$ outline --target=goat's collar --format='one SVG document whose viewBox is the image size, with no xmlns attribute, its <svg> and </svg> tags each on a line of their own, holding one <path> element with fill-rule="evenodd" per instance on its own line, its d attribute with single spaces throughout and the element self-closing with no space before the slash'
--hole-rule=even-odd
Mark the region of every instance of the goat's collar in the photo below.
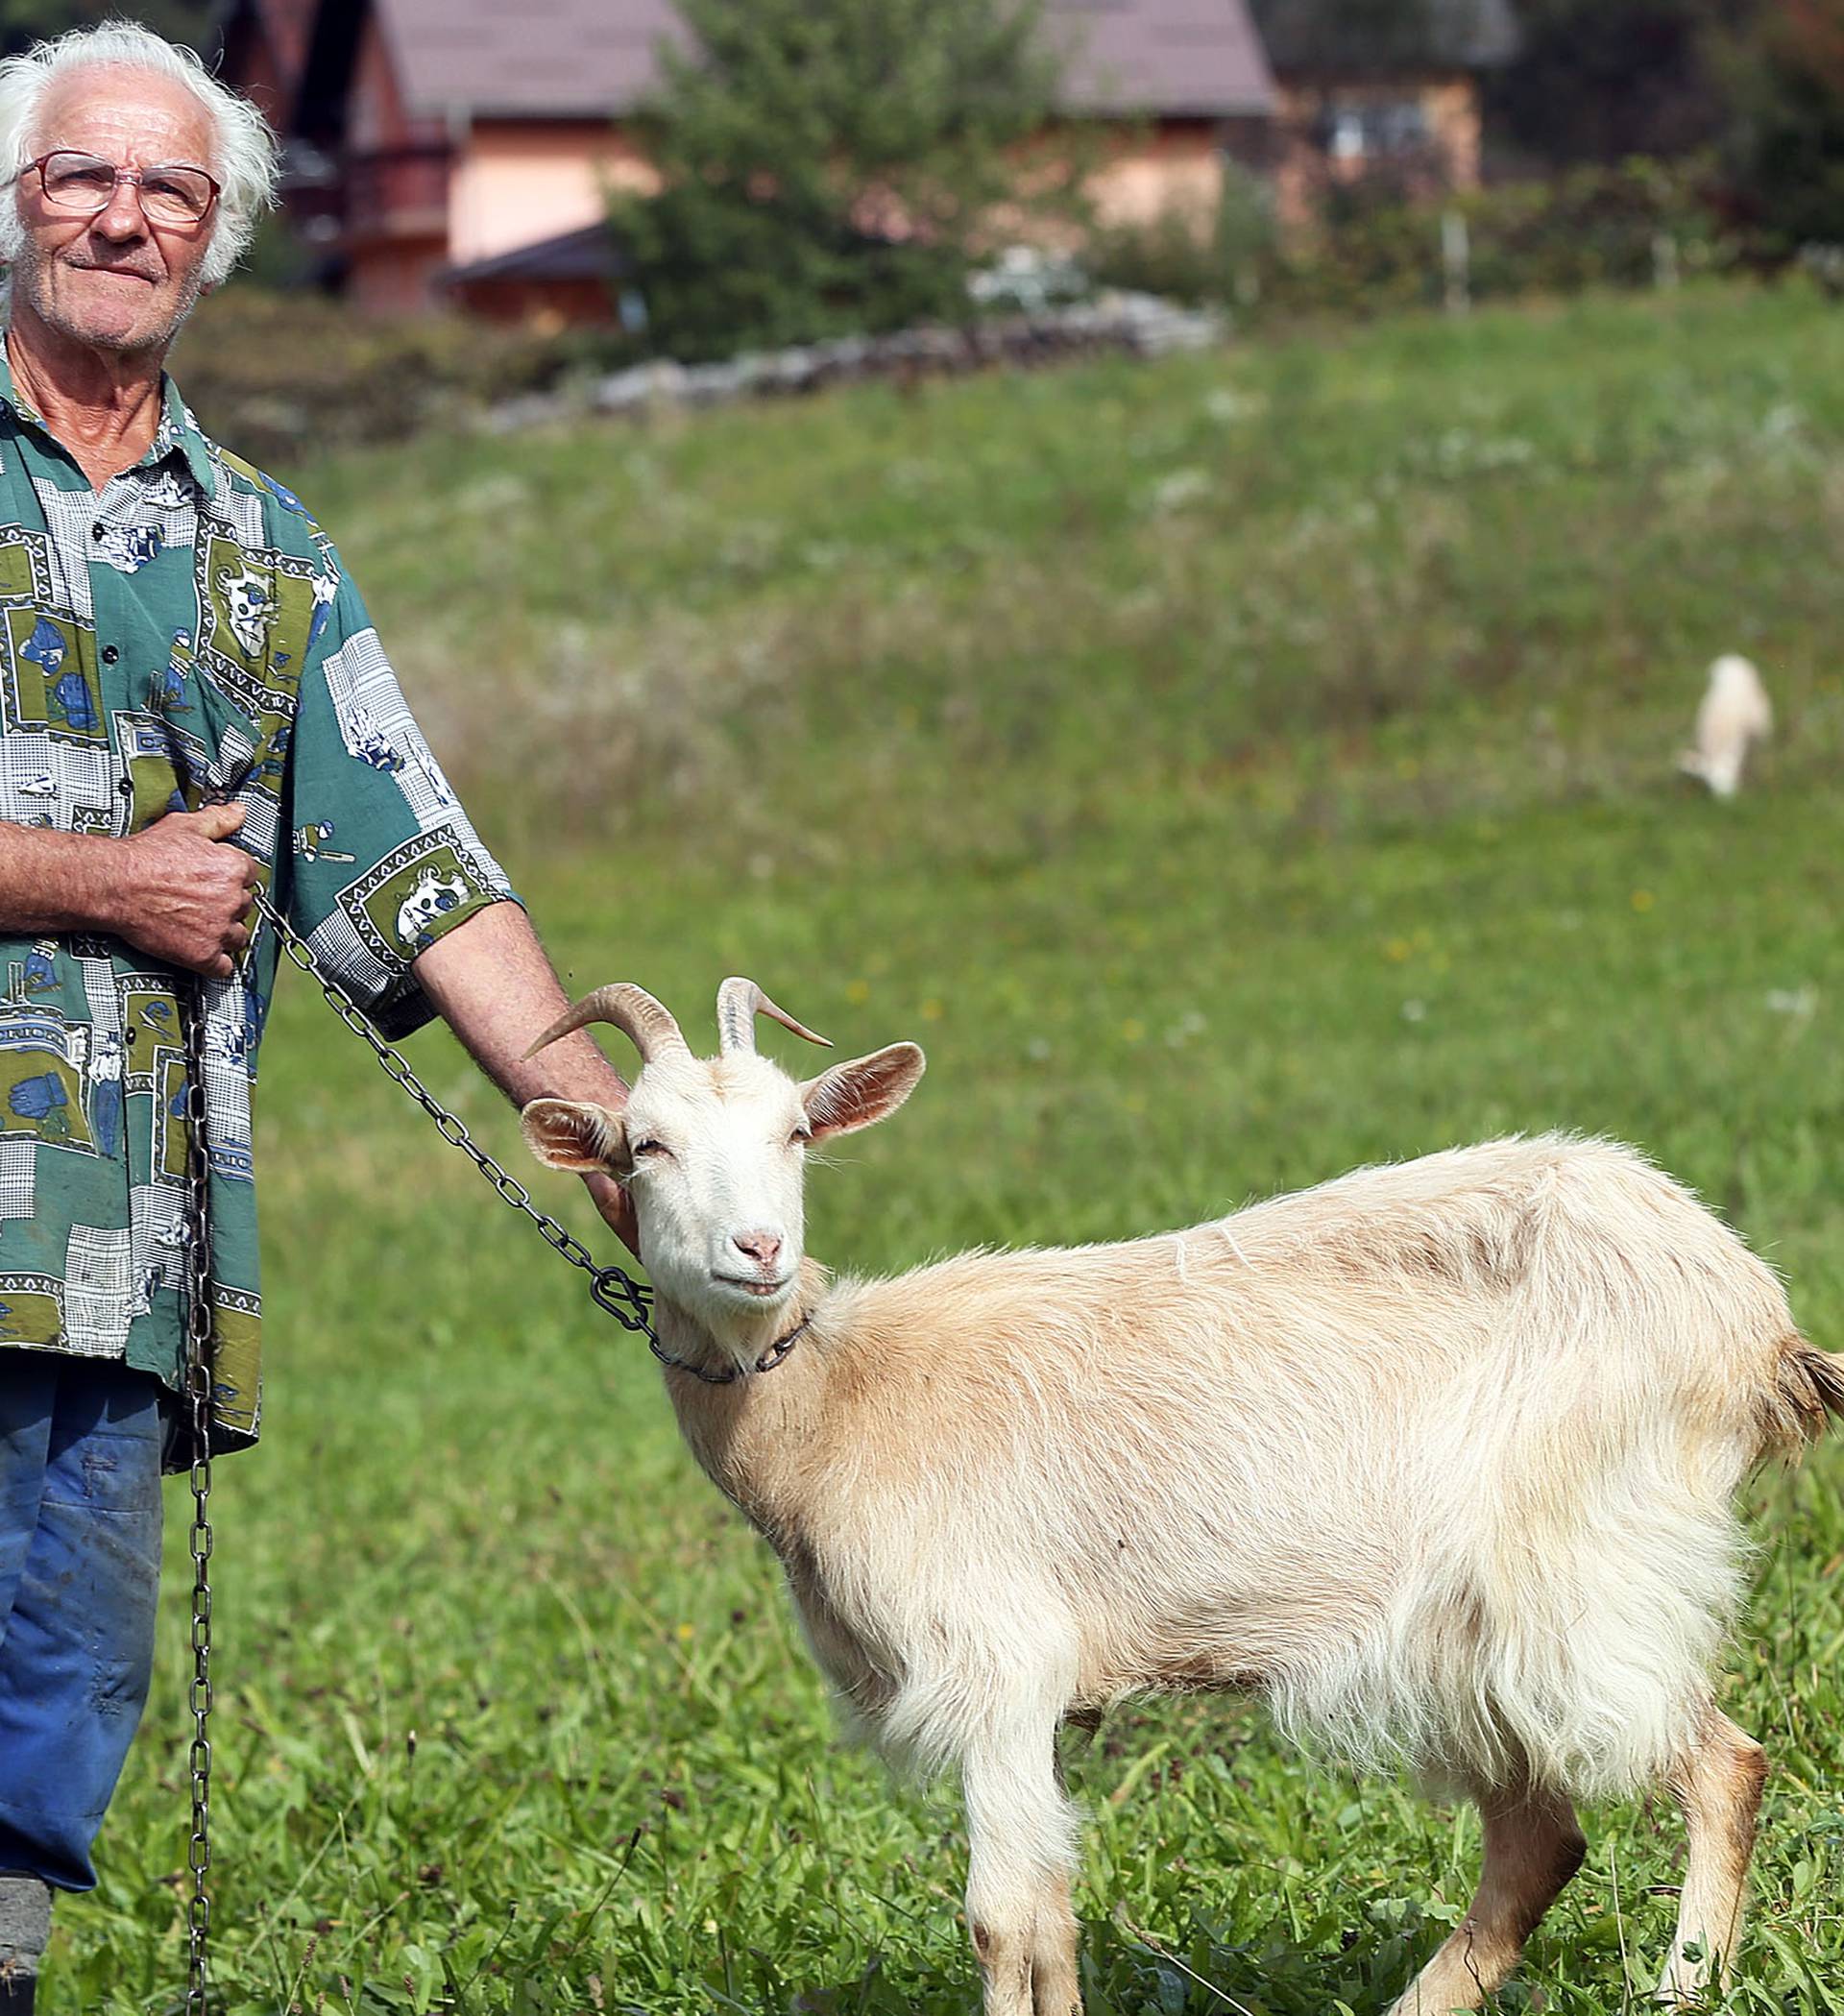
<svg viewBox="0 0 1844 2016">
<path fill-rule="evenodd" d="M 802 1316 L 792 1328 L 767 1347 L 749 1367 L 732 1363 L 720 1370 L 712 1370 L 666 1350 L 654 1336 L 648 1339 L 654 1355 L 664 1367 L 688 1372 L 706 1384 L 716 1386 L 734 1383 L 752 1372 L 766 1373 L 785 1361 L 813 1322 L 812 1314 Z"/>
</svg>

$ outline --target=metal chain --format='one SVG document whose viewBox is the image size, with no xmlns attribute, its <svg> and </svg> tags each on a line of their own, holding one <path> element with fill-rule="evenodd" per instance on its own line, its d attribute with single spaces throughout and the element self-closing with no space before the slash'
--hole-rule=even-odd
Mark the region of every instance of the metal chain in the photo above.
<svg viewBox="0 0 1844 2016">
<path fill-rule="evenodd" d="M 210 1859 L 209 1830 L 212 1591 L 208 1573 L 213 1536 L 208 1514 L 211 1484 L 212 1323 L 210 1299 L 209 1172 L 204 1065 L 206 986 L 201 981 L 188 989 L 185 1109 L 187 1132 L 187 1299 L 184 1394 L 189 1411 L 192 1519 L 189 1539 L 193 1568 L 191 1629 L 193 1673 L 188 1696 L 193 1724 L 189 1760 L 192 1820 L 187 1854 L 193 1887 L 188 1908 L 189 1960 L 186 2016 L 207 2016 L 208 1953 L 211 1908 L 207 1882 Z"/>
<path fill-rule="evenodd" d="M 282 948 L 292 962 L 314 981 L 336 1014 L 372 1050 L 381 1067 L 430 1118 L 445 1140 L 467 1155 L 502 1200 L 535 1226 L 540 1235 L 570 1263 L 588 1275 L 591 1299 L 628 1329 L 645 1336 L 657 1353 L 658 1346 L 651 1319 L 652 1292 L 617 1266 L 601 1267 L 571 1232 L 532 1204 L 529 1191 L 473 1142 L 463 1121 L 444 1107 L 424 1086 L 399 1053 L 378 1035 L 367 1018 L 336 982 L 322 973 L 307 943 L 263 890 L 254 891 L 256 910 L 277 931 Z"/>
<path fill-rule="evenodd" d="M 187 989 L 185 1114 L 187 1132 L 187 1301 L 184 1377 L 193 1510 L 189 1540 L 194 1571 L 191 1623 L 193 1674 L 188 1696 L 193 1728 L 189 1758 L 192 1818 L 187 1856 L 193 1890 L 188 1908 L 189 1957 L 185 2016 L 208 2016 L 210 1809 L 212 1680 L 210 1670 L 212 1601 L 209 1568 L 213 1541 L 209 1513 L 211 1478 L 212 1338 L 208 1143 L 205 1070 L 206 986 L 202 981 Z M 528 1191 L 473 1141 L 465 1125 L 427 1091 L 399 1054 L 383 1040 L 342 988 L 320 971 L 307 943 L 261 890 L 253 891 L 256 909 L 274 928 L 289 959 L 313 979 L 340 1019 L 367 1043 L 385 1071 L 429 1116 L 446 1141 L 465 1153 L 504 1202 L 533 1223 L 542 1237 L 570 1264 L 588 1275 L 590 1294 L 599 1306 L 660 1351 L 650 1318 L 652 1293 L 617 1266 L 602 1267 L 569 1230 L 532 1204 Z"/>
<path fill-rule="evenodd" d="M 748 1375 L 751 1370 L 758 1374 L 766 1373 L 784 1362 L 812 1324 L 812 1316 L 804 1316 L 794 1328 L 766 1348 L 754 1361 L 752 1368 L 734 1363 L 716 1370 L 667 1352 L 653 1339 L 652 1346 L 654 1356 L 665 1366 L 689 1372 L 703 1383 L 716 1386 L 732 1384 Z"/>
</svg>

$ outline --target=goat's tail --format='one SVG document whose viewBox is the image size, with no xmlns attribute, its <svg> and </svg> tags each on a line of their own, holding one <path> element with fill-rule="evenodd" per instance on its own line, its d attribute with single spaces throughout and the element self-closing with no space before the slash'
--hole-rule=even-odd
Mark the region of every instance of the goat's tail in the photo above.
<svg viewBox="0 0 1844 2016">
<path fill-rule="evenodd" d="M 1763 1397 L 1760 1408 L 1761 1452 L 1796 1458 L 1808 1443 L 1815 1440 L 1825 1431 L 1830 1415 L 1844 1420 L 1844 1355 L 1823 1353 L 1794 1331 L 1782 1342 L 1774 1384 Z"/>
</svg>

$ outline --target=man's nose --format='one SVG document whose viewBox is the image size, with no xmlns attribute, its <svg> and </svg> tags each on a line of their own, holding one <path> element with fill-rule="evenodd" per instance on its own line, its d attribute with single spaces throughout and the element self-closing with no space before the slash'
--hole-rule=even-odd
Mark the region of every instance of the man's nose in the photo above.
<svg viewBox="0 0 1844 2016">
<path fill-rule="evenodd" d="M 138 184 L 117 180 L 107 205 L 92 217 L 90 230 L 111 243 L 120 243 L 148 235 L 148 226 L 141 205 Z"/>
<path fill-rule="evenodd" d="M 783 1242 L 780 1236 L 764 1229 L 733 1234 L 730 1243 L 745 1258 L 760 1269 L 765 1270 L 773 1266 L 781 1252 Z"/>
</svg>

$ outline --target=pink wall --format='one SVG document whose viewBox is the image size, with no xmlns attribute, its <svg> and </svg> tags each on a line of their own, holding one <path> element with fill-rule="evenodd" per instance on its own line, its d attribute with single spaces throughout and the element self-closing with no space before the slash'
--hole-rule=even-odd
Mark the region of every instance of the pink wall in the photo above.
<svg viewBox="0 0 1844 2016">
<path fill-rule="evenodd" d="M 1223 197 L 1224 164 L 1220 134 L 1214 122 L 1171 122 L 1134 134 L 1130 139 L 1111 145 L 1087 184 L 1098 219 L 1106 226 L 1141 226 L 1173 216 L 1196 220 L 1201 231 L 1206 231 Z"/>
<path fill-rule="evenodd" d="M 651 192 L 658 178 L 629 141 L 604 122 L 482 122 L 476 123 L 463 139 L 450 181 L 449 258 L 455 264 L 468 263 L 593 224 L 604 216 L 606 185 Z"/>
</svg>

